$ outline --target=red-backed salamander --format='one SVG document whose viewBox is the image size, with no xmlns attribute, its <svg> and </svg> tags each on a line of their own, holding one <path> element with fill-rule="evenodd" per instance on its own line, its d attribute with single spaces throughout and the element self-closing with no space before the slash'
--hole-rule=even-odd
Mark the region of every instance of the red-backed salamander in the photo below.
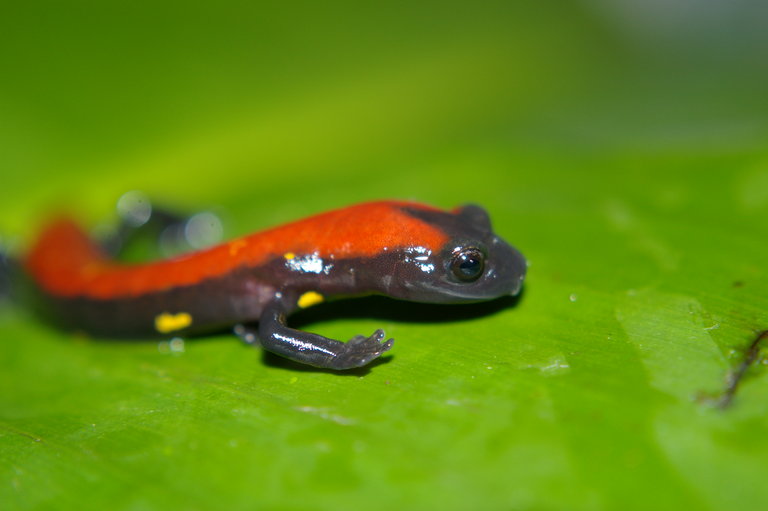
<svg viewBox="0 0 768 511">
<path fill-rule="evenodd" d="M 377 294 L 416 302 L 453 303 L 481 301 L 519 293 L 527 267 L 523 255 L 493 233 L 488 215 L 482 208 L 471 204 L 448 212 L 414 202 L 378 201 L 338 209 L 181 256 L 150 263 L 130 264 L 116 262 L 71 219 L 58 219 L 47 226 L 20 262 L 59 325 L 101 337 L 140 337 L 197 334 L 231 326 L 243 340 L 295 361 L 322 368 L 345 369 L 363 366 L 391 348 L 393 340 L 385 340 L 381 329 L 369 337 L 357 336 L 345 343 L 286 326 L 287 315 L 331 298 Z"/>
</svg>

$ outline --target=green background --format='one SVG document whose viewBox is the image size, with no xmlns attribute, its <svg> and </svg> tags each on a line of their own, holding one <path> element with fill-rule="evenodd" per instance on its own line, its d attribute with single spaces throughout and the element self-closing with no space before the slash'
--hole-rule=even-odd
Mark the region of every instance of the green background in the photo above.
<svg viewBox="0 0 768 511">
<path fill-rule="evenodd" d="M 114 202 L 125 190 L 138 189 L 185 212 L 212 208 L 223 217 L 228 238 L 324 210 L 374 198 L 411 198 L 444 207 L 475 201 L 489 209 L 497 232 L 524 252 L 531 264 L 524 294 L 515 306 L 434 307 L 366 299 L 317 307 L 303 318 L 304 327 L 341 340 L 382 327 L 397 340 L 390 356 L 367 371 L 342 375 L 285 365 L 227 335 L 187 341 L 182 352 L 157 342 L 102 343 L 54 331 L 17 307 L 0 310 L 0 502 L 4 509 L 588 509 L 768 509 L 768 386 L 762 357 L 750 370 L 730 408 L 715 406 L 729 374 L 758 332 L 768 328 L 768 223 L 768 11 L 759 1 L 583 2 L 252 3 L 248 2 L 83 2 L 4 5 L 0 17 L 0 227 L 3 243 L 21 251 L 43 217 L 61 206 L 77 211 L 90 226 L 114 220 Z"/>
</svg>

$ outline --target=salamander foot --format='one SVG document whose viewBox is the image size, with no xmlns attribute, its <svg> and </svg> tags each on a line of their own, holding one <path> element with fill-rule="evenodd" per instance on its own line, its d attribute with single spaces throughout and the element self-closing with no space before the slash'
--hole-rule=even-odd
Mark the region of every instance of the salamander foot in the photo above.
<svg viewBox="0 0 768 511">
<path fill-rule="evenodd" d="M 385 334 L 383 330 L 377 329 L 369 338 L 362 335 L 356 336 L 350 339 L 331 362 L 330 367 L 339 370 L 350 369 L 363 366 L 367 364 L 391 348 L 395 339 L 389 339 L 384 342 Z"/>
</svg>

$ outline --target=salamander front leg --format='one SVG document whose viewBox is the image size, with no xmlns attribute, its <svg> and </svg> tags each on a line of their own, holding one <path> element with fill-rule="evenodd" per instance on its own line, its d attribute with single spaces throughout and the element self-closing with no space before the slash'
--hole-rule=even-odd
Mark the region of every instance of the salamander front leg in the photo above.
<svg viewBox="0 0 768 511">
<path fill-rule="evenodd" d="M 294 361 L 322 368 L 342 370 L 364 366 L 391 348 L 393 344 L 393 338 L 383 342 L 385 336 L 383 330 L 377 330 L 371 337 L 357 336 L 345 343 L 315 334 L 290 328 L 285 323 L 285 314 L 280 303 L 273 303 L 265 309 L 259 321 L 258 334 L 254 328 L 242 325 L 235 326 L 235 333 L 246 342 L 252 344 L 259 343 L 266 350 Z"/>
</svg>

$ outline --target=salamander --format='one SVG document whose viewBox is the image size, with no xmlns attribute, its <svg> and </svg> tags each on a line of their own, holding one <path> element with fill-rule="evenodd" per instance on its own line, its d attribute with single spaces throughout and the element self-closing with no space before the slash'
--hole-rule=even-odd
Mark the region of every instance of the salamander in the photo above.
<svg viewBox="0 0 768 511">
<path fill-rule="evenodd" d="M 285 319 L 296 311 L 333 298 L 378 294 L 414 302 L 455 303 L 488 300 L 519 293 L 527 269 L 523 255 L 493 233 L 487 212 L 477 205 L 468 205 L 448 211 L 409 201 L 376 201 L 333 210 L 204 249 L 158 261 L 132 264 L 116 261 L 74 221 L 62 216 L 49 223 L 19 262 L 57 324 L 98 337 L 137 338 L 199 334 L 232 327 L 240 339 L 292 360 L 317 367 L 341 370 L 364 366 L 391 348 L 394 342 L 377 329 L 370 337 L 359 335 L 344 342 L 288 327 Z"/>
</svg>

